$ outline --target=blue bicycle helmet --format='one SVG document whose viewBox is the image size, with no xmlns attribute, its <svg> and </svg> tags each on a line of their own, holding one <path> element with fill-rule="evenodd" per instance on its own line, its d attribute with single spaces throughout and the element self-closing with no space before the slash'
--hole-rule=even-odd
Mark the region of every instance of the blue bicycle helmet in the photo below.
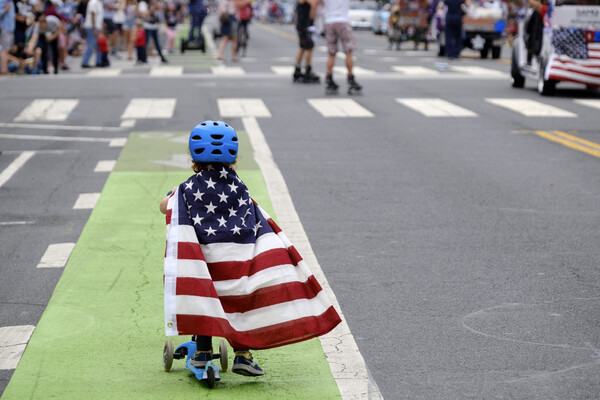
<svg viewBox="0 0 600 400">
<path fill-rule="evenodd" d="M 232 164 L 236 159 L 238 151 L 238 138 L 236 132 L 232 127 L 221 121 L 212 121 L 208 120 L 201 123 L 194 127 L 190 134 L 189 143 L 190 152 L 193 160 L 197 162 L 207 163 L 212 162 L 219 162 L 228 164 Z"/>
</svg>

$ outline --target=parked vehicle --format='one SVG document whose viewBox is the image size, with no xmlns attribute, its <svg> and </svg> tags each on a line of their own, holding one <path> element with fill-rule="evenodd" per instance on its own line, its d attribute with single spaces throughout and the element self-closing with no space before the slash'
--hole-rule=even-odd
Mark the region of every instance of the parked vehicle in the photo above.
<svg viewBox="0 0 600 400">
<path fill-rule="evenodd" d="M 351 1 L 349 13 L 350 23 L 353 28 L 371 29 L 371 25 L 373 17 L 377 10 L 377 2 L 369 0 L 363 1 Z"/>
<path fill-rule="evenodd" d="M 415 51 L 418 47 L 419 43 L 424 43 L 424 49 L 427 50 L 429 41 L 428 33 L 429 27 L 428 23 L 430 8 L 429 2 L 425 0 L 413 1 L 405 0 L 401 0 L 391 8 L 391 15 L 390 22 L 392 26 L 392 31 L 388 33 L 389 42 L 388 47 L 390 50 L 395 46 L 396 50 L 400 50 L 402 41 L 412 41 Z"/>
<path fill-rule="evenodd" d="M 515 38 L 511 66 L 511 74 L 512 86 L 516 88 L 524 87 L 526 78 L 537 81 L 539 94 L 550 95 L 555 93 L 557 83 L 564 81 L 582 84 L 590 88 L 600 88 L 600 0 L 577 0 L 577 6 L 570 0 L 550 0 L 549 4 L 540 12 L 529 6 L 525 15 L 518 23 L 518 33 Z"/>
<path fill-rule="evenodd" d="M 463 28 L 465 35 L 464 46 L 480 52 L 481 58 L 486 58 L 491 50 L 492 58 L 497 59 L 500 57 L 502 47 L 506 41 L 505 27 L 508 14 L 506 4 L 498 0 L 486 0 L 479 4 L 472 3 L 463 19 Z"/>
</svg>

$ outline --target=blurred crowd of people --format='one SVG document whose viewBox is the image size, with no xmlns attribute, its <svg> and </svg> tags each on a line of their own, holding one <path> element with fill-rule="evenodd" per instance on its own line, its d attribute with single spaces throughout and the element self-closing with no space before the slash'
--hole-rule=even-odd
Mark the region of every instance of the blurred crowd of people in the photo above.
<svg viewBox="0 0 600 400">
<path fill-rule="evenodd" d="M 0 0 L 0 71 L 1 75 L 14 74 L 48 74 L 70 69 L 76 57 L 81 57 L 81 68 L 104 67 L 110 66 L 110 59 L 125 57 L 139 64 L 146 64 L 148 44 L 152 42 L 154 49 L 163 63 L 169 62 L 163 53 L 159 32 L 164 33 L 167 52 L 173 52 L 175 39 L 177 35 L 177 27 L 187 15 L 190 3 L 183 4 L 178 0 L 163 1 L 157 0 Z M 196 3 L 203 0 L 191 0 Z"/>
</svg>

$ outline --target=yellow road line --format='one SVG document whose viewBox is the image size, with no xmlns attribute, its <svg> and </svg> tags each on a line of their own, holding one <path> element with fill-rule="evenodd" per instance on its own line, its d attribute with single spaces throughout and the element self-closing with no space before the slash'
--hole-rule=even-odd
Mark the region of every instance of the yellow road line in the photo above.
<svg viewBox="0 0 600 400">
<path fill-rule="evenodd" d="M 561 144 L 572 149 L 577 150 L 596 157 L 600 158 L 600 145 L 596 143 L 588 141 L 584 139 L 568 134 L 564 132 L 556 131 L 552 131 L 552 133 L 544 131 L 536 130 L 532 132 L 541 137 Z"/>
</svg>

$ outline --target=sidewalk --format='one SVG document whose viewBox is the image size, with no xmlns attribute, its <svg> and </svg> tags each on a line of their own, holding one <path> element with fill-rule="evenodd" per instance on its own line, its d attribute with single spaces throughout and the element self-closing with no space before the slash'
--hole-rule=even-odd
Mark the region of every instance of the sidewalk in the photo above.
<svg viewBox="0 0 600 400">
<path fill-rule="evenodd" d="M 167 191 L 191 175 L 192 171 L 160 162 L 176 159 L 185 152 L 185 133 L 132 133 L 68 262 L 52 297 L 3 396 L 2 400 L 50 398 L 71 399 L 159 399 L 172 398 L 181 399 L 206 397 L 216 399 L 337 399 L 341 397 L 318 339 L 276 349 L 254 352 L 255 358 L 266 372 L 264 377 L 250 378 L 226 372 L 211 391 L 185 369 L 183 360 L 175 360 L 171 373 L 164 372 L 162 365 L 162 352 L 165 339 L 163 328 L 162 262 L 164 254 L 165 234 L 164 216 L 158 211 L 158 203 Z M 256 201 L 272 215 L 274 214 L 262 176 L 252 157 L 252 151 L 245 132 L 240 130 L 240 155 L 237 169 Z M 190 337 L 175 337 L 173 341 L 177 346 Z M 233 351 L 229 348 L 231 365 Z M 220 338 L 215 338 L 216 349 Z"/>
</svg>

